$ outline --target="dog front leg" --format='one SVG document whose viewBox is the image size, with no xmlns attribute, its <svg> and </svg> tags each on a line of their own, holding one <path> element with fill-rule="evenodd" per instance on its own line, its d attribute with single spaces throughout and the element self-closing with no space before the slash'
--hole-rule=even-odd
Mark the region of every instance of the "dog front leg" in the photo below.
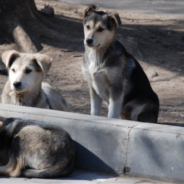
<svg viewBox="0 0 184 184">
<path fill-rule="evenodd" d="M 90 94 L 91 106 L 91 115 L 94 115 L 99 116 L 101 112 L 102 102 L 102 100 L 99 96 L 95 91 L 92 86 L 89 85 Z"/>
<path fill-rule="evenodd" d="M 6 164 L 8 165 L 0 166 L 0 174 L 1 174 L 14 177 L 20 176 L 21 172 L 22 165 L 21 167 L 19 163 L 18 165 L 16 161 L 13 157 L 10 157 L 9 162 Z"/>
<path fill-rule="evenodd" d="M 110 94 L 109 102 L 108 111 L 108 117 L 110 118 L 114 118 L 118 119 L 120 118 L 121 108 L 122 110 L 123 98 L 123 94 L 122 92 L 120 96 L 119 94 L 117 98 L 116 93 L 113 93 L 113 90 Z"/>
</svg>

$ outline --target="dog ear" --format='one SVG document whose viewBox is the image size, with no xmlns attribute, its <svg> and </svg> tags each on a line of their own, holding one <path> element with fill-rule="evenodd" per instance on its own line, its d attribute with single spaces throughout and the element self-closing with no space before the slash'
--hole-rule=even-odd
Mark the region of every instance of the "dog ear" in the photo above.
<svg viewBox="0 0 184 184">
<path fill-rule="evenodd" d="M 119 14 L 115 13 L 113 14 L 109 14 L 108 16 L 110 19 L 112 23 L 115 27 L 119 27 L 121 24 L 121 20 L 119 16 Z"/>
<path fill-rule="evenodd" d="M 19 56 L 20 55 L 19 52 L 18 52 L 14 50 L 8 50 L 10 51 L 5 51 L 2 55 L 2 60 L 6 67 L 7 68 L 9 69 L 13 63 Z"/>
<path fill-rule="evenodd" d="M 39 66 L 44 74 L 46 75 L 48 72 L 52 63 L 52 58 L 44 54 L 36 54 L 36 61 Z"/>
<path fill-rule="evenodd" d="M 83 15 L 84 20 L 88 19 L 86 18 L 89 17 L 89 15 L 93 12 L 98 9 L 98 6 L 94 5 L 91 5 L 87 7 L 84 11 L 84 17 Z"/>
</svg>

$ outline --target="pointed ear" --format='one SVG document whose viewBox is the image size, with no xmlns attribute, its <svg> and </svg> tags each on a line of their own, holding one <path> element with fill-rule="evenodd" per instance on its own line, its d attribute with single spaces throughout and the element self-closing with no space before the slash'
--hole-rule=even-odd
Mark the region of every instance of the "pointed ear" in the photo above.
<svg viewBox="0 0 184 184">
<path fill-rule="evenodd" d="M 84 14 L 83 19 L 86 20 L 92 12 L 93 12 L 98 9 L 98 6 L 94 5 L 90 5 L 92 6 L 88 6 L 84 11 Z"/>
<path fill-rule="evenodd" d="M 36 54 L 35 58 L 37 63 L 41 69 L 44 74 L 46 75 L 48 72 L 52 63 L 52 58 L 44 54 Z"/>
<path fill-rule="evenodd" d="M 13 63 L 20 55 L 20 53 L 14 50 L 8 50 L 10 51 L 5 51 L 2 55 L 2 60 L 6 67 L 7 68 L 9 69 Z"/>
<path fill-rule="evenodd" d="M 119 27 L 121 24 L 121 18 L 120 20 L 119 14 L 115 13 L 114 14 L 110 14 L 107 16 L 111 19 L 110 20 L 115 27 Z"/>
</svg>

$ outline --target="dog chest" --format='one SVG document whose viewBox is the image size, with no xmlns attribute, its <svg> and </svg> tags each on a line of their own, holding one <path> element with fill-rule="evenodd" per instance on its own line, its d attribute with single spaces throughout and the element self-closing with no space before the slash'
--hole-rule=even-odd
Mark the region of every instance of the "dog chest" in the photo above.
<svg viewBox="0 0 184 184">
<path fill-rule="evenodd" d="M 90 82 L 93 88 L 100 97 L 104 100 L 108 102 L 109 96 L 109 85 L 107 81 L 107 78 L 105 70 L 103 65 L 100 64 L 99 59 L 95 54 L 91 54 L 87 56 L 89 60 L 87 67 L 86 65 L 85 70 L 84 72 L 88 82 Z"/>
<path fill-rule="evenodd" d="M 102 73 L 98 73 L 92 76 L 92 80 L 91 82 L 94 89 L 99 96 L 104 100 L 108 102 L 109 96 L 109 87 L 107 82 L 106 81 L 106 76 Z"/>
</svg>

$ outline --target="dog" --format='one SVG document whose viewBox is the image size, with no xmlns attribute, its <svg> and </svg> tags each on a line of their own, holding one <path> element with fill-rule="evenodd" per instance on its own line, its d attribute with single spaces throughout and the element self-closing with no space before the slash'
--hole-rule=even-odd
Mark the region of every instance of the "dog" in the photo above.
<svg viewBox="0 0 184 184">
<path fill-rule="evenodd" d="M 120 42 L 116 38 L 116 28 L 122 24 L 119 15 L 116 13 L 109 13 L 98 11 L 96 6 L 93 5 L 86 8 L 84 14 L 83 27 L 84 25 L 84 42 L 85 50 L 82 68 L 84 76 L 88 83 L 90 93 L 91 105 L 91 115 L 100 115 L 102 101 L 105 101 L 108 105 L 108 118 L 119 118 L 144 122 L 150 122 L 154 123 L 157 122 L 159 107 L 159 101 L 158 97 L 153 90 L 146 75 L 138 62 L 132 55 L 128 53 Z"/>
<path fill-rule="evenodd" d="M 0 164 L 1 162 L 0 171 L 0 175 L 4 175 L 13 177 L 17 177 L 22 176 L 30 178 L 51 178 L 63 176 L 67 175 L 71 173 L 74 167 L 75 157 L 75 149 L 72 140 L 67 132 L 61 129 L 47 125 L 37 121 L 25 120 L 14 118 L 6 118 L 0 117 Z"/>
<path fill-rule="evenodd" d="M 48 72 L 52 62 L 52 60 L 49 56 L 42 54 L 37 53 L 37 54 L 20 53 L 14 50 L 10 50 L 2 53 L 2 60 L 8 70 L 9 75 L 9 79 L 5 85 L 1 96 L 1 100 L 3 104 L 12 104 L 17 105 L 34 107 L 50 109 L 65 111 L 67 111 L 67 105 L 65 100 L 62 96 L 59 91 L 48 84 L 49 83 L 42 82 L 44 78 Z"/>
</svg>

